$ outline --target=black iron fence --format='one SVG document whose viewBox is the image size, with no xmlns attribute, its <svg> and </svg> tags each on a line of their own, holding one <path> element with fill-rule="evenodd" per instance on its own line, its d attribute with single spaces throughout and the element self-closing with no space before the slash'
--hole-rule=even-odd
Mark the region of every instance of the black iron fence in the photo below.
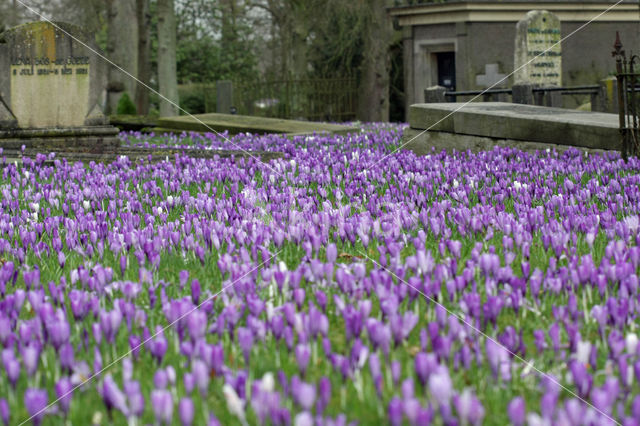
<svg viewBox="0 0 640 426">
<path fill-rule="evenodd" d="M 357 95 L 357 83 L 355 79 L 345 78 L 321 79 L 247 82 L 234 84 L 233 91 L 233 102 L 238 114 L 293 119 L 302 119 L 314 121 L 346 121 L 355 119 L 356 115 Z"/>
<path fill-rule="evenodd" d="M 332 121 L 341 122 L 356 119 L 357 91 L 357 80 L 350 78 L 335 78 L 331 79 L 316 79 L 271 81 L 202 83 L 179 86 L 181 106 L 193 114 L 218 112 L 288 119 L 300 119 L 314 121 Z"/>
<path fill-rule="evenodd" d="M 482 96 L 482 101 L 486 102 L 493 101 L 511 102 L 516 103 L 555 107 L 562 107 L 562 101 L 561 96 L 566 95 L 590 95 L 592 106 L 600 102 L 599 98 L 601 91 L 599 85 L 588 85 L 564 87 L 548 86 L 550 87 L 540 87 L 530 84 L 517 84 L 510 88 L 503 88 L 484 90 L 452 91 L 447 91 L 444 87 L 436 86 L 425 90 L 425 103 L 438 102 L 456 102 L 459 97 L 475 97 Z"/>
<path fill-rule="evenodd" d="M 640 156 L 638 104 L 638 100 L 637 93 L 640 89 L 638 85 L 640 79 L 640 75 L 635 68 L 639 59 L 637 55 L 633 55 L 627 58 L 620 39 L 618 32 L 616 32 L 616 38 L 612 55 L 616 61 L 616 69 L 619 123 L 622 142 L 622 155 L 625 160 L 631 155 Z"/>
</svg>

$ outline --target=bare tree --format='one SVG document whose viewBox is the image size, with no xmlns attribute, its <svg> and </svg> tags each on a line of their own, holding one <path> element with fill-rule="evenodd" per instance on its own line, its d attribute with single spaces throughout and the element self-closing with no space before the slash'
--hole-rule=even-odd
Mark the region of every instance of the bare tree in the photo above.
<svg viewBox="0 0 640 426">
<path fill-rule="evenodd" d="M 385 122 L 389 120 L 389 113 L 390 77 L 391 65 L 390 46 L 393 40 L 393 33 L 391 21 L 386 11 L 387 0 L 370 0 L 355 2 L 361 5 L 360 12 L 366 14 L 364 35 L 363 60 L 361 67 L 357 115 L 363 121 L 381 121 Z"/>
<path fill-rule="evenodd" d="M 174 103 L 174 104 L 163 99 L 160 100 L 160 116 L 174 116 L 178 114 L 178 110 L 176 106 L 179 100 L 178 97 L 176 61 L 176 22 L 175 15 L 174 0 L 158 0 L 157 5 L 158 27 L 158 78 L 160 93 Z"/>
<path fill-rule="evenodd" d="M 248 3 L 252 7 L 267 11 L 271 17 L 272 48 L 277 57 L 275 66 L 280 78 L 284 79 L 288 77 L 299 78 L 305 78 L 308 71 L 308 42 L 312 20 L 317 20 L 321 10 L 318 6 L 321 2 L 314 0 L 258 0 Z"/>
<path fill-rule="evenodd" d="M 152 70 L 151 65 L 151 25 L 150 0 L 137 0 L 138 41 L 138 79 L 147 85 L 150 83 Z M 149 90 L 142 85 L 138 85 L 135 95 L 135 100 L 138 114 L 145 115 L 149 113 Z"/>
<path fill-rule="evenodd" d="M 107 57 L 132 76 L 138 76 L 138 28 L 136 0 L 108 0 L 108 24 Z M 110 65 L 108 78 L 107 97 L 107 113 L 115 113 L 119 101 L 123 93 L 126 92 L 135 99 L 137 84 L 135 79 Z"/>
</svg>

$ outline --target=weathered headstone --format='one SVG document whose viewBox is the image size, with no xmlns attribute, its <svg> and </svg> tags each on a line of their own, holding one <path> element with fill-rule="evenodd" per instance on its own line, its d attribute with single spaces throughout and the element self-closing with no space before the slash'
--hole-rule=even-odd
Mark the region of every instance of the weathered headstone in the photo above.
<svg viewBox="0 0 640 426">
<path fill-rule="evenodd" d="M 108 125 L 101 108 L 106 84 L 106 67 L 101 59 L 83 43 L 96 50 L 95 45 L 75 26 L 63 23 L 33 22 L 10 29 L 0 35 L 0 145 L 6 150 L 23 145 L 27 148 L 48 151 L 76 149 L 86 152 L 103 152 L 118 146 L 117 129 Z"/>
<path fill-rule="evenodd" d="M 561 30 L 559 18 L 552 13 L 542 10 L 533 10 L 528 12 L 524 18 L 518 22 L 516 29 L 514 65 L 514 83 L 529 83 L 541 86 L 561 86 L 562 69 L 561 38 Z"/>
</svg>

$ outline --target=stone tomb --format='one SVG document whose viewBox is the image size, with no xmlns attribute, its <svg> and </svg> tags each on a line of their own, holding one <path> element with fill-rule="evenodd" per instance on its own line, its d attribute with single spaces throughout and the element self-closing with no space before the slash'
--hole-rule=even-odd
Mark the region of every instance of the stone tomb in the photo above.
<svg viewBox="0 0 640 426">
<path fill-rule="evenodd" d="M 79 42 L 75 38 L 97 50 L 95 44 L 75 26 L 63 23 L 32 22 L 10 29 L 0 35 L 0 145 L 6 154 L 25 146 L 26 150 L 43 152 L 56 151 L 72 151 L 90 153 L 114 152 L 118 147 L 117 128 L 108 125 L 101 108 L 106 84 L 106 64 L 96 54 Z"/>
<path fill-rule="evenodd" d="M 409 113 L 409 127 L 403 132 L 403 147 L 421 155 L 443 150 L 472 151 L 490 150 L 497 146 L 509 146 L 525 151 L 533 151 L 551 148 L 561 151 L 574 147 L 586 151 L 598 152 L 621 149 L 618 115 L 598 112 L 591 112 L 498 102 L 486 102 L 482 103 L 436 103 L 411 105 Z"/>
<path fill-rule="evenodd" d="M 282 119 L 250 116 L 210 113 L 193 116 L 187 116 L 159 118 L 158 127 L 152 130 L 157 133 L 191 131 L 203 133 L 211 132 L 211 128 L 218 132 L 228 131 L 230 135 L 246 132 L 260 134 L 268 134 L 272 133 L 293 135 L 310 135 L 314 133 L 337 134 L 346 134 L 360 131 L 358 127 L 336 124 Z"/>
<path fill-rule="evenodd" d="M 514 61 L 514 80 L 516 84 L 527 83 L 542 86 L 562 86 L 562 57 L 560 39 L 561 41 L 561 32 L 560 21 L 555 14 L 542 10 L 533 10 L 528 12 L 524 18 L 517 23 L 516 30 Z"/>
</svg>

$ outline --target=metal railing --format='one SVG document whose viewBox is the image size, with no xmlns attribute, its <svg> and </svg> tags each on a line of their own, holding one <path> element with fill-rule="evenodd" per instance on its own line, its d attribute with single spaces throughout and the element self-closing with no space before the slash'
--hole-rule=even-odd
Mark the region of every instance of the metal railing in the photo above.
<svg viewBox="0 0 640 426">
<path fill-rule="evenodd" d="M 551 92 L 560 92 L 561 95 L 598 95 L 599 91 L 599 85 L 584 85 L 580 86 L 560 87 L 534 87 L 530 90 L 535 94 L 545 94 Z M 512 95 L 514 91 L 510 88 L 505 88 L 503 89 L 477 90 L 457 91 L 445 91 L 444 95 L 447 102 L 455 102 L 458 96 L 475 96 L 482 95 L 484 101 L 491 100 L 496 95 L 505 94 Z"/>
<path fill-rule="evenodd" d="M 639 91 L 638 86 L 640 78 L 640 73 L 636 72 L 634 68 L 638 60 L 638 55 L 633 55 L 629 58 L 627 58 L 621 42 L 618 31 L 616 33 L 616 38 L 613 48 L 612 55 L 616 61 L 616 74 L 617 82 L 619 123 L 622 143 L 622 156 L 626 161 L 630 155 L 638 156 L 640 152 L 639 133 L 638 100 L 636 93 Z"/>
<path fill-rule="evenodd" d="M 292 119 L 304 119 L 314 121 L 346 121 L 355 119 L 356 115 L 357 95 L 357 80 L 350 78 L 335 78 L 331 79 L 318 79 L 296 80 L 246 82 L 234 83 L 234 103 L 239 114 Z"/>
</svg>

